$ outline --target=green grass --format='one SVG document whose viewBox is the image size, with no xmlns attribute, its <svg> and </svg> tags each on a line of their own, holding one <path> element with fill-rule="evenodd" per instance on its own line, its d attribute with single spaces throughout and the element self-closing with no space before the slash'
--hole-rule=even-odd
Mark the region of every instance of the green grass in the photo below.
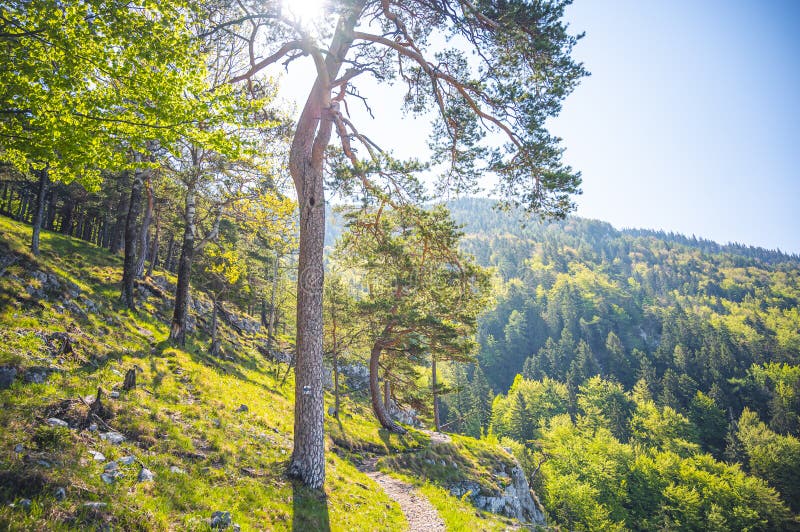
<svg viewBox="0 0 800 532">
<path fill-rule="evenodd" d="M 232 360 L 208 357 L 208 339 L 202 332 L 191 336 L 182 350 L 167 343 L 171 302 L 153 297 L 140 305 L 139 313 L 121 309 L 118 302 L 121 259 L 96 246 L 46 231 L 42 233 L 40 258 L 27 253 L 30 228 L 0 216 L 0 258 L 13 255 L 17 261 L 0 277 L 0 365 L 14 365 L 21 373 L 11 388 L 0 392 L 0 530 L 79 530 L 107 525 L 120 530 L 209 530 L 208 520 L 214 511 L 228 511 L 243 530 L 404 530 L 407 524 L 399 508 L 374 482 L 352 465 L 367 455 L 383 454 L 427 494 L 452 529 L 493 530 L 498 518 L 476 517 L 474 507 L 425 482 L 435 472 L 400 466 L 430 452 L 441 453 L 423 433 L 413 430 L 403 437 L 380 431 L 365 403 L 349 397 L 343 399 L 341 423 L 326 416 L 327 452 L 327 479 L 323 493 L 307 490 L 284 475 L 292 448 L 293 378 L 280 382 L 286 366 L 273 365 L 258 355 L 253 338 L 237 337 L 223 325 L 223 348 Z M 138 388 L 104 400 L 114 413 L 106 423 L 129 438 L 118 447 L 100 439 L 98 433 L 47 427 L 43 421 L 52 416 L 76 423 L 86 416 L 85 396 L 121 388 L 124 372 L 136 368 Z M 111 486 L 101 480 L 104 462 L 132 454 L 157 475 L 153 483 L 135 481 L 141 465 L 120 466 L 123 476 Z M 483 473 L 479 441 L 456 438 L 449 455 L 478 477 Z M 27 291 L 42 288 L 30 275 L 35 270 L 56 274 L 62 289 L 39 301 Z M 55 356 L 59 342 L 48 341 L 53 332 L 68 332 L 74 343 L 74 354 Z M 64 291 L 73 283 L 82 293 L 72 301 L 85 310 L 89 299 L 99 311 L 73 312 L 64 302 Z M 26 383 L 22 376 L 36 366 L 56 369 L 43 384 Z M 97 463 L 88 451 L 102 452 L 108 460 Z M 107 503 L 102 509 L 84 507 L 90 501 Z M 32 500 L 29 510 L 20 509 L 20 499 Z M 66 488 L 66 498 L 55 499 L 58 487 Z M 247 405 L 248 412 L 236 412 L 241 403 Z M 14 451 L 17 444 L 25 446 L 22 454 Z"/>
</svg>

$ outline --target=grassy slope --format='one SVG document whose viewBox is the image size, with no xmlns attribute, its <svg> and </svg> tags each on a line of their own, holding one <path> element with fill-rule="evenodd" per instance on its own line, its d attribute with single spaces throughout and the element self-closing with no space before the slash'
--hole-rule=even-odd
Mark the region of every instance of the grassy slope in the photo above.
<svg viewBox="0 0 800 532">
<path fill-rule="evenodd" d="M 212 511 L 229 511 L 242 529 L 291 530 L 403 530 L 406 522 L 398 506 L 352 464 L 364 454 L 428 450 L 428 436 L 414 432 L 402 439 L 378 430 L 364 403 L 344 402 L 342 425 L 328 419 L 328 474 L 324 497 L 295 485 L 283 475 L 291 449 L 293 383 L 291 377 L 281 386 L 282 367 L 265 362 L 253 347 L 253 339 L 227 334 L 224 348 L 231 360 L 210 359 L 206 354 L 207 338 L 192 337 L 185 349 L 175 349 L 166 342 L 168 303 L 149 298 L 136 313 L 121 310 L 117 303 L 121 261 L 100 248 L 56 234 L 42 232 L 42 256 L 36 261 L 26 252 L 30 228 L 0 217 L 0 258 L 17 257 L 0 278 L 0 365 L 14 365 L 21 373 L 11 388 L 0 393 L 0 529 L 79 529 L 105 523 L 121 529 L 170 529 L 207 530 Z M 107 423 L 129 439 L 117 447 L 101 440 L 97 433 L 48 427 L 42 421 L 51 416 L 78 422 L 88 409 L 80 397 L 120 387 L 125 370 L 137 367 L 139 388 L 106 401 L 116 414 Z M 508 521 L 476 513 L 473 508 L 411 472 L 410 481 L 421 484 L 452 530 L 501 528 Z M 104 462 L 93 461 L 88 450 L 100 451 L 110 460 L 132 454 L 157 475 L 153 483 L 137 483 L 140 464 L 120 467 L 125 475 L 111 486 L 100 480 Z M 40 301 L 25 290 L 41 287 L 29 274 L 33 269 L 56 274 L 63 288 L 68 280 L 80 288 L 81 295 L 72 300 L 58 293 Z M 54 357 L 58 342 L 47 343 L 47 334 L 65 330 L 76 343 L 75 354 Z M 25 383 L 21 376 L 36 366 L 59 368 L 44 384 Z M 86 297 L 100 309 L 84 314 L 68 308 L 74 304 L 86 310 Z M 30 511 L 19 509 L 20 498 L 33 499 Z M 83 505 L 90 501 L 106 502 L 104 509 L 90 509 Z M 57 487 L 66 487 L 66 498 L 59 502 L 55 496 Z M 248 406 L 248 412 L 236 412 L 241 403 Z M 24 445 L 23 453 L 14 452 L 17 444 Z M 173 466 L 185 472 L 171 472 Z"/>
</svg>

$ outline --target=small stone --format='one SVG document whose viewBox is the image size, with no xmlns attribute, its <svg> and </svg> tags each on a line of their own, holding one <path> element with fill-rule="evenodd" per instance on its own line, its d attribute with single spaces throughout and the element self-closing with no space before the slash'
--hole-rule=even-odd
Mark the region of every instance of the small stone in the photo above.
<svg viewBox="0 0 800 532">
<path fill-rule="evenodd" d="M 101 502 L 88 502 L 83 504 L 83 506 L 90 509 L 97 510 L 105 508 L 107 505 L 107 503 Z"/>
<path fill-rule="evenodd" d="M 91 423 L 88 428 L 89 431 L 92 432 L 97 432 L 98 430 L 98 425 L 95 423 Z"/>
<path fill-rule="evenodd" d="M 336 408 L 332 406 L 330 407 L 329 407 L 327 411 L 329 416 L 335 417 L 336 415 Z"/>
<path fill-rule="evenodd" d="M 124 476 L 123 473 L 117 470 L 112 470 L 109 472 L 101 474 L 101 478 L 105 483 L 109 484 L 113 484 L 117 478 Z"/>
<path fill-rule="evenodd" d="M 186 474 L 186 471 L 176 466 L 171 466 L 169 471 L 175 474 Z"/>
<path fill-rule="evenodd" d="M 30 510 L 30 509 L 32 502 L 30 499 L 24 498 L 26 499 L 21 499 L 19 502 L 19 506 L 23 509 L 27 511 Z"/>
<path fill-rule="evenodd" d="M 220 419 L 216 418 L 214 418 L 213 420 L 212 418 L 212 423 L 216 428 L 220 428 L 221 427 L 221 423 Z"/>
<path fill-rule="evenodd" d="M 249 409 L 246 405 L 242 404 L 243 405 L 240 405 L 236 411 L 239 412 L 248 412 L 249 410 Z"/>
<path fill-rule="evenodd" d="M 112 391 L 109 393 L 109 397 L 115 399 L 119 398 L 120 397 L 120 393 L 117 391 Z"/>
<path fill-rule="evenodd" d="M 105 455 L 100 452 L 96 451 L 89 451 L 89 453 L 93 458 L 96 461 L 105 461 L 106 458 Z"/>
<path fill-rule="evenodd" d="M 216 529 L 226 529 L 231 526 L 232 522 L 231 516 L 230 512 L 226 511 L 215 511 L 212 515 L 210 524 L 211 528 Z"/>
<path fill-rule="evenodd" d="M 143 467 L 140 471 L 138 477 L 138 482 L 152 482 L 155 478 L 155 474 L 148 469 Z"/>
<path fill-rule="evenodd" d="M 122 373 L 118 370 L 113 368 L 110 370 L 114 375 L 122 377 Z"/>
<path fill-rule="evenodd" d="M 8 366 L 0 367 L 0 390 L 9 388 L 12 384 L 17 374 L 17 369 L 14 367 Z"/>
<path fill-rule="evenodd" d="M 232 531 L 235 532 L 240 532 L 241 530 L 241 528 L 239 524 L 233 524 L 232 527 Z"/>
<path fill-rule="evenodd" d="M 54 493 L 54 496 L 57 501 L 61 501 L 65 499 L 66 497 L 66 493 L 65 488 L 61 487 L 57 487 Z"/>
<path fill-rule="evenodd" d="M 119 469 L 119 464 L 115 461 L 111 461 L 105 465 L 104 469 L 106 472 L 115 471 Z"/>
<path fill-rule="evenodd" d="M 22 443 L 18 444 L 14 447 L 14 452 L 18 454 L 23 452 L 24 451 L 24 447 Z"/>
<path fill-rule="evenodd" d="M 100 435 L 101 439 L 107 441 L 112 444 L 116 445 L 122 443 L 127 439 L 123 435 L 118 432 L 110 431 L 111 432 L 101 433 Z"/>
<path fill-rule="evenodd" d="M 52 465 L 49 461 L 41 459 L 39 460 L 37 460 L 37 464 L 45 468 L 49 468 L 53 466 Z"/>
<path fill-rule="evenodd" d="M 118 462 L 123 465 L 129 465 L 133 464 L 136 460 L 137 459 L 133 456 L 126 456 L 119 459 Z"/>
<path fill-rule="evenodd" d="M 69 426 L 67 422 L 62 420 L 58 418 L 52 417 L 54 418 L 49 418 L 45 421 L 49 426 L 53 426 L 64 427 L 68 428 Z"/>
</svg>

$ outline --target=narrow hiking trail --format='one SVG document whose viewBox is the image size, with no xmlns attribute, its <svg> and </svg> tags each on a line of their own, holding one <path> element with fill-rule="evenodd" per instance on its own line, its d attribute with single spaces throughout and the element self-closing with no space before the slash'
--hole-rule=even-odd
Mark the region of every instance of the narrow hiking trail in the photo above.
<svg viewBox="0 0 800 532">
<path fill-rule="evenodd" d="M 446 531 L 444 523 L 431 503 L 413 486 L 376 470 L 377 457 L 365 460 L 359 469 L 380 485 L 389 497 L 398 503 L 408 523 L 410 532 L 442 532 Z"/>
</svg>

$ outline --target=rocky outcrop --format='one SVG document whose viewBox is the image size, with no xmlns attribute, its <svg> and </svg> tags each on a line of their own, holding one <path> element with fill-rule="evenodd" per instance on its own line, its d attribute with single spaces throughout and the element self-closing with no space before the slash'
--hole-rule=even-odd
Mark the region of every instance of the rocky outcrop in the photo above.
<svg viewBox="0 0 800 532">
<path fill-rule="evenodd" d="M 408 407 L 400 407 L 392 400 L 390 400 L 387 409 L 391 418 L 397 422 L 417 428 L 421 428 L 422 424 L 418 417 L 418 413 L 415 409 Z"/>
<path fill-rule="evenodd" d="M 545 525 L 546 521 L 544 513 L 535 499 L 522 468 L 515 462 L 508 471 L 508 466 L 504 466 L 502 470 L 496 471 L 494 475 L 500 484 L 504 484 L 502 491 L 487 492 L 479 483 L 472 481 L 463 481 L 450 486 L 450 492 L 457 497 L 468 496 L 474 506 L 482 510 L 514 518 L 526 523 L 537 525 Z"/>
</svg>

